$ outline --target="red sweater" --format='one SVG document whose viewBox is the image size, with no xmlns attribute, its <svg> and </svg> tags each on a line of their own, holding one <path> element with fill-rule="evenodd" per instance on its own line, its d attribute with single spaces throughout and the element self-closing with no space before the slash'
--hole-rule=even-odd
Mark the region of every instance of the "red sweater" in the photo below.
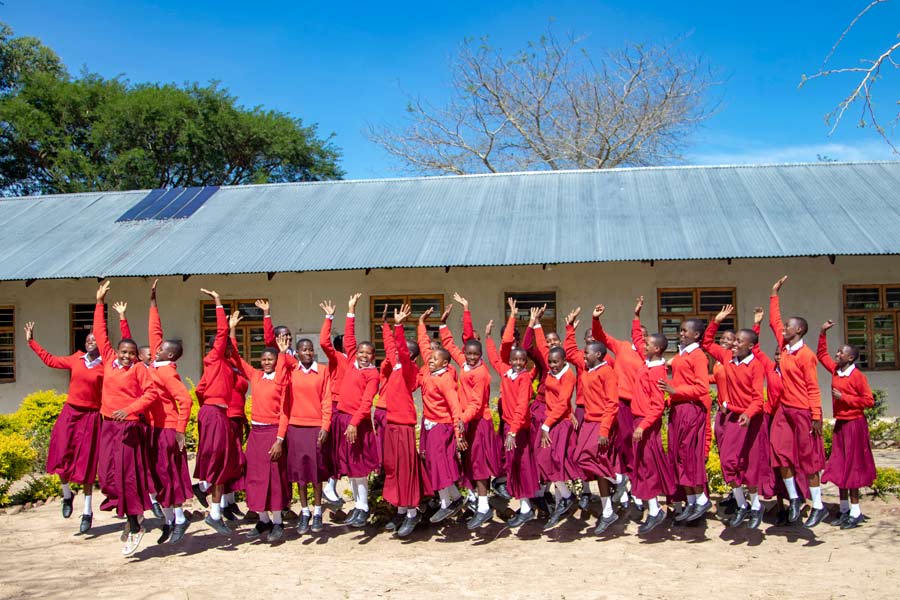
<svg viewBox="0 0 900 600">
<path fill-rule="evenodd" d="M 70 371 L 70 378 L 66 402 L 73 406 L 95 410 L 99 410 L 101 405 L 101 392 L 103 384 L 104 365 L 101 357 L 101 362 L 90 368 L 87 367 L 84 358 L 86 354 L 83 350 L 62 358 L 51 354 L 41 347 L 36 340 L 32 339 L 28 342 L 30 347 L 47 366 L 57 369 L 65 369 Z"/>
<path fill-rule="evenodd" d="M 395 325 L 393 334 L 384 336 L 387 356 L 392 357 L 397 361 L 392 366 L 386 383 L 382 390 L 382 395 L 384 399 L 388 423 L 414 426 L 417 421 L 416 409 L 412 393 L 419 387 L 421 378 L 420 371 L 412 360 L 406 341 L 403 325 Z"/>
<path fill-rule="evenodd" d="M 346 360 L 347 356 L 346 352 L 339 353 L 335 351 L 330 337 L 333 319 L 326 318 L 320 331 L 320 345 L 323 349 L 327 346 L 333 350 L 333 356 L 327 356 L 329 361 L 328 364 L 331 381 L 330 387 L 332 396 L 333 407 L 335 410 L 339 400 L 339 396 L 343 378 L 343 370 L 338 368 L 337 354 L 341 354 Z"/>
<path fill-rule="evenodd" d="M 338 377 L 340 384 L 337 407 L 339 411 L 352 416 L 351 425 L 358 426 L 364 418 L 371 418 L 373 399 L 378 389 L 379 371 L 373 366 L 359 368 L 356 359 L 355 316 L 348 315 L 345 322 L 344 344 L 345 354 L 336 352 L 331 341 L 331 319 L 326 318 L 320 334 L 320 341 L 322 348 L 329 360 L 329 369 L 333 363 L 341 373 Z"/>
<path fill-rule="evenodd" d="M 592 335 L 596 340 L 601 341 L 614 353 L 616 358 L 614 366 L 617 376 L 619 388 L 618 392 L 619 398 L 628 401 L 632 399 L 634 386 L 638 371 L 645 365 L 640 353 L 636 349 L 643 344 L 642 337 L 640 342 L 621 341 L 608 334 L 603 328 L 599 319 L 592 319 Z"/>
<path fill-rule="evenodd" d="M 217 331 L 213 347 L 206 355 L 203 360 L 203 372 L 198 388 L 203 393 L 198 392 L 198 399 L 202 404 L 209 403 L 226 407 L 231 400 L 235 382 L 235 378 L 226 357 L 226 348 L 229 341 L 228 333 L 229 329 L 227 318 L 223 306 L 216 306 Z"/>
<path fill-rule="evenodd" d="M 865 375 L 856 365 L 846 367 L 843 373 L 839 372 L 837 365 L 830 356 L 828 352 L 826 335 L 822 333 L 819 338 L 817 352 L 818 359 L 827 370 L 832 373 L 832 387 L 841 393 L 841 399 L 833 399 L 833 415 L 836 420 L 851 420 L 864 417 L 864 409 L 874 407 L 874 398 Z"/>
<path fill-rule="evenodd" d="M 93 324 L 93 332 L 102 357 L 104 370 L 102 391 L 101 414 L 109 419 L 116 410 L 124 410 L 127 414 L 126 420 L 136 421 L 143 412 L 154 402 L 159 400 L 158 392 L 148 369 L 138 362 L 127 368 L 119 366 L 116 359 L 117 355 L 113 349 L 108 338 L 103 303 L 97 303 L 95 309 Z"/>
<path fill-rule="evenodd" d="M 500 375 L 501 383 L 501 410 L 503 421 L 507 423 L 509 430 L 515 434 L 520 430 L 529 428 L 528 409 L 532 391 L 533 373 L 527 370 L 520 372 L 516 375 L 512 375 L 510 365 L 502 360 L 491 337 L 487 337 L 486 344 L 489 360 L 495 371 Z M 508 333 L 511 341 L 512 337 L 511 332 L 515 325 L 514 319 L 510 319 L 504 332 L 503 337 L 505 341 Z"/>
<path fill-rule="evenodd" d="M 578 350 L 575 335 L 575 328 L 569 324 L 566 329 L 566 340 L 567 358 L 579 368 L 579 389 L 583 390 L 584 398 L 585 420 L 591 422 L 600 422 L 601 435 L 608 436 L 613 423 L 617 418 L 619 392 L 618 377 L 614 369 L 608 362 L 604 361 L 592 369 L 588 370 L 582 351 Z"/>
<path fill-rule="evenodd" d="M 450 353 L 453 360 L 460 366 L 459 383 L 461 418 L 467 424 L 476 418 L 488 420 L 492 419 L 490 407 L 491 375 L 483 359 L 475 368 L 470 368 L 466 362 L 465 355 L 454 343 L 449 327 L 442 325 L 440 329 L 441 342 L 445 349 Z"/>
<path fill-rule="evenodd" d="M 786 345 L 783 334 L 784 327 L 781 318 L 779 298 L 776 294 L 770 297 L 770 326 L 774 333 L 779 346 L 782 350 L 779 363 L 784 387 L 782 403 L 787 406 L 810 411 L 812 420 L 822 420 L 821 403 L 821 396 L 817 378 L 817 360 L 814 352 L 804 344 L 792 352 Z"/>
<path fill-rule="evenodd" d="M 265 376 L 263 371 L 255 368 L 241 358 L 241 365 L 244 374 L 250 382 L 252 402 L 251 409 L 251 421 L 262 424 L 275 425 L 280 424 L 283 408 L 283 397 L 289 378 L 288 364 L 286 354 L 280 353 L 277 360 L 276 368 L 271 379 Z"/>
<path fill-rule="evenodd" d="M 153 426 L 163 428 L 174 429 L 180 433 L 185 432 L 190 416 L 193 400 L 177 372 L 177 365 L 173 362 L 166 365 L 157 366 L 152 363 L 150 371 L 157 386 L 161 402 L 152 404 L 147 413 L 148 422 Z M 164 339 L 160 316 L 156 306 L 151 306 L 148 320 L 150 356 L 155 359 Z"/>
<path fill-rule="evenodd" d="M 284 438 L 288 425 L 307 427 L 318 427 L 329 432 L 331 422 L 332 406 L 330 388 L 331 379 L 326 363 L 312 363 L 308 371 L 293 357 L 285 355 L 286 368 L 290 382 L 290 393 L 284 394 L 284 404 L 279 423 L 278 437 Z"/>
<path fill-rule="evenodd" d="M 708 361 L 698 344 L 691 352 L 679 352 L 672 360 L 672 385 L 675 389 L 675 393 L 671 394 L 669 400 L 671 404 L 686 402 L 700 402 L 708 412 L 711 406 L 711 398 L 709 394 L 709 384 Z"/>
<path fill-rule="evenodd" d="M 577 377 L 574 369 L 566 365 L 559 374 L 554 375 L 551 371 L 544 377 L 546 393 L 545 398 L 547 406 L 546 417 L 543 425 L 549 428 L 562 420 L 570 418 L 572 413 L 571 399 L 575 389 Z"/>
<path fill-rule="evenodd" d="M 659 389 L 657 382 L 661 379 L 666 379 L 666 368 L 664 359 L 659 359 L 651 365 L 644 357 L 643 337 L 640 320 L 636 317 L 632 323 L 632 335 L 634 346 L 643 363 L 637 374 L 633 390 L 631 407 L 633 415 L 644 417 L 638 426 L 645 430 L 653 426 L 662 416 L 665 406 L 665 396 L 663 391 Z"/>
<path fill-rule="evenodd" d="M 439 373 L 428 373 L 421 379 L 423 411 L 423 419 L 436 423 L 457 424 L 460 420 L 459 401 L 456 382 L 449 366 L 448 367 Z"/>
<path fill-rule="evenodd" d="M 765 377 L 765 366 L 751 353 L 746 361 L 735 363 L 733 353 L 714 342 L 715 335 L 718 330 L 719 324 L 714 321 L 707 328 L 703 341 L 703 348 L 721 364 L 724 374 L 724 385 L 719 390 L 720 395 L 723 389 L 727 390 L 727 410 L 740 414 L 745 413 L 752 418 L 763 410 L 763 389 Z"/>
</svg>

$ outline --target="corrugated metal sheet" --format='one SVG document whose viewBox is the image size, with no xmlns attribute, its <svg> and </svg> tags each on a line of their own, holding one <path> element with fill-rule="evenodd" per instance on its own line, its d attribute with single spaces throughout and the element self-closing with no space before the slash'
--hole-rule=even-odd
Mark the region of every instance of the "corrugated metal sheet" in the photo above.
<svg viewBox="0 0 900 600">
<path fill-rule="evenodd" d="M 117 222 L 117 218 L 142 199 L 148 191 L 91 193 L 0 200 L 3 248 L 7 257 L 0 265 L 0 280 L 83 277 L 307 271 L 399 267 L 473 266 L 615 261 L 900 254 L 900 162 L 750 166 L 649 168 L 222 187 L 193 216 L 182 220 Z"/>
</svg>

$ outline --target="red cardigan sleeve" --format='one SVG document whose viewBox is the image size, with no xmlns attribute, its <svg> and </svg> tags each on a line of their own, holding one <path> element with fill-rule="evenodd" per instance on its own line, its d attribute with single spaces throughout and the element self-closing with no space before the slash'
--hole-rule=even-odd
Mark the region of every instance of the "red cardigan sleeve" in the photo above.
<svg viewBox="0 0 900 600">
<path fill-rule="evenodd" d="M 500 352 L 500 359 L 504 362 L 508 363 L 511 355 L 512 348 L 515 338 L 515 326 L 516 324 L 514 316 L 510 316 L 502 333 Z"/>
<path fill-rule="evenodd" d="M 29 346 L 37 355 L 44 364 L 51 368 L 72 370 L 72 359 L 81 359 L 75 354 L 65 357 L 59 357 L 50 353 L 41 347 L 36 340 L 32 339 L 29 342 Z"/>
<path fill-rule="evenodd" d="M 327 367 L 324 367 L 324 372 L 322 376 L 324 380 L 323 384 L 321 400 L 322 412 L 322 423 L 321 427 L 324 431 L 329 432 L 330 428 L 333 409 L 332 396 L 331 390 L 332 380 Z"/>
<path fill-rule="evenodd" d="M 563 417 L 570 406 L 571 398 L 575 388 L 576 378 L 572 369 L 570 369 L 559 379 L 559 402 L 552 405 L 548 403 L 546 417 L 544 423 L 547 427 L 552 427 Z M 554 376 L 548 374 L 548 378 Z"/>
<path fill-rule="evenodd" d="M 618 355 L 620 352 L 620 346 L 625 343 L 608 334 L 603 327 L 599 318 L 592 318 L 592 337 L 596 340 L 603 342 L 609 350 Z M 638 347 L 637 343 L 634 347 Z"/>
<path fill-rule="evenodd" d="M 819 361 L 830 373 L 834 373 L 836 369 L 836 365 L 828 353 L 827 338 L 825 332 L 820 332 L 817 348 L 817 357 Z"/>
<path fill-rule="evenodd" d="M 344 352 L 350 361 L 354 361 L 357 350 L 357 342 L 355 330 L 355 317 L 348 313 L 345 322 L 345 330 L 343 340 L 343 346 Z"/>
<path fill-rule="evenodd" d="M 549 349 L 542 327 L 538 325 L 531 329 L 533 330 L 535 339 L 535 358 L 539 359 L 539 365 L 543 373 L 549 373 L 548 361 Z"/>
<path fill-rule="evenodd" d="M 726 350 L 720 345 L 714 342 L 716 333 L 720 324 L 713 320 L 707 328 L 702 341 L 702 346 L 714 359 L 723 364 L 731 360 L 732 356 L 731 352 Z M 714 382 L 708 378 L 708 383 Z"/>
<path fill-rule="evenodd" d="M 405 328 L 401 325 L 395 325 L 394 332 L 395 343 L 397 348 L 398 359 L 402 369 L 405 383 L 408 390 L 412 393 L 418 386 L 418 371 L 409 351 L 405 334 Z"/>
<path fill-rule="evenodd" d="M 128 415 L 133 414 L 140 413 L 146 410 L 151 404 L 159 399 L 158 391 L 149 370 L 141 365 L 135 365 L 130 368 L 134 371 L 140 387 L 142 395 L 123 409 Z"/>
<path fill-rule="evenodd" d="M 489 361 L 497 374 L 502 377 L 510 369 L 509 365 L 503 362 L 497 350 L 494 342 L 491 337 L 487 337 L 485 344 Z"/>
<path fill-rule="evenodd" d="M 176 401 L 179 416 L 177 421 L 176 430 L 180 433 L 184 433 L 189 422 L 193 400 L 177 372 L 173 372 L 167 377 L 163 378 L 164 383 L 168 392 Z"/>
<path fill-rule="evenodd" d="M 687 362 L 689 370 L 685 378 L 686 384 L 675 387 L 675 393 L 671 395 L 670 399 L 673 403 L 677 401 L 687 401 L 700 400 L 703 396 L 709 392 L 708 364 L 705 355 L 698 353 L 699 360 L 691 353 Z"/>
<path fill-rule="evenodd" d="M 585 369 L 584 353 L 578 347 L 575 334 L 575 329 L 573 325 L 567 325 L 564 343 L 564 348 L 567 360 L 577 367 L 580 371 Z"/>
<path fill-rule="evenodd" d="M 635 317 L 632 322 L 632 342 L 641 360 L 646 360 L 644 349 L 643 334 L 640 319 Z"/>
<path fill-rule="evenodd" d="M 109 364 L 117 357 L 111 345 L 108 337 L 106 320 L 105 315 L 105 305 L 102 303 L 97 303 L 95 307 L 92 329 L 95 339 L 103 360 Z"/>
<path fill-rule="evenodd" d="M 149 338 L 150 356 L 155 359 L 163 341 L 163 331 L 157 306 L 151 306 L 149 310 L 148 328 Z"/>
<path fill-rule="evenodd" d="M 513 419 L 514 422 L 510 424 L 510 431 L 516 435 L 526 422 L 533 380 L 533 377 L 530 371 L 523 371 L 517 377 L 523 378 L 522 385 L 527 392 L 522 398 L 516 398 L 515 408 L 516 408 Z"/>
<path fill-rule="evenodd" d="M 462 340 L 464 344 L 471 340 L 475 338 L 474 328 L 470 310 L 464 310 L 462 320 L 463 325 Z"/>
<path fill-rule="evenodd" d="M 616 420 L 618 409 L 618 376 L 614 370 L 610 368 L 607 376 L 604 381 L 605 399 L 606 406 L 604 410 L 604 416 L 601 421 L 600 428 L 600 434 L 605 437 L 609 435 L 611 429 L 613 424 Z"/>
<path fill-rule="evenodd" d="M 439 330 L 441 342 L 442 346 L 450 353 L 452 360 L 462 367 L 465 363 L 465 355 L 454 343 L 452 334 L 446 325 L 442 325 Z"/>
<path fill-rule="evenodd" d="M 822 420 L 821 393 L 818 383 L 817 363 L 815 358 L 810 351 L 804 354 L 810 358 L 807 360 L 803 360 L 801 367 L 804 373 L 804 380 L 807 384 L 807 392 L 810 403 L 811 418 L 818 421 Z"/>
<path fill-rule="evenodd" d="M 397 364 L 397 347 L 389 323 L 382 323 L 382 337 L 385 354 L 385 359 L 382 364 L 381 369 L 382 376 L 389 377 L 394 365 Z"/>
<path fill-rule="evenodd" d="M 427 334 L 427 329 L 423 322 L 417 325 L 417 341 L 424 364 L 427 366 L 430 360 L 431 352 L 430 340 Z"/>
<path fill-rule="evenodd" d="M 770 295 L 770 302 L 769 323 L 778 344 L 778 348 L 783 348 L 785 343 L 783 332 L 784 328 L 780 311 L 780 301 L 778 295 Z"/>
<path fill-rule="evenodd" d="M 765 377 L 765 367 L 761 361 L 755 361 L 750 362 L 750 367 L 752 370 L 752 395 L 750 404 L 744 412 L 749 417 L 753 417 L 763 411 L 763 389 Z"/>
<path fill-rule="evenodd" d="M 851 375 L 853 393 L 843 392 L 841 400 L 845 403 L 854 408 L 866 409 L 874 406 L 874 398 L 866 377 L 857 367 Z"/>
<path fill-rule="evenodd" d="M 123 338 L 134 339 L 131 332 L 129 322 L 128 324 L 127 318 L 122 318 L 119 322 L 120 335 L 122 339 Z"/>
<path fill-rule="evenodd" d="M 272 319 L 270 315 L 265 315 L 263 319 L 264 338 L 264 342 L 267 347 L 276 347 L 276 339 L 273 326 Z"/>
</svg>

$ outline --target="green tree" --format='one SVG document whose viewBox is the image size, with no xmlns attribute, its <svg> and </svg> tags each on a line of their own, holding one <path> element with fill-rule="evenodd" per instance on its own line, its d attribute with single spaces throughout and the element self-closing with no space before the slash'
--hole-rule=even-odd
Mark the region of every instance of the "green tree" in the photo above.
<svg viewBox="0 0 900 600">
<path fill-rule="evenodd" d="M 0 194 L 17 195 L 181 186 L 219 185 L 336 179 L 344 175 L 339 165 L 340 151 L 332 144 L 332 136 L 320 138 L 315 125 L 307 126 L 299 119 L 278 111 L 242 107 L 234 96 L 214 82 L 208 85 L 134 84 L 121 77 L 109 79 L 88 72 L 71 79 L 51 51 L 32 38 L 13 38 L 7 27 L 0 36 L 0 57 L 15 57 L 0 66 L 3 87 L 0 97 Z"/>
</svg>

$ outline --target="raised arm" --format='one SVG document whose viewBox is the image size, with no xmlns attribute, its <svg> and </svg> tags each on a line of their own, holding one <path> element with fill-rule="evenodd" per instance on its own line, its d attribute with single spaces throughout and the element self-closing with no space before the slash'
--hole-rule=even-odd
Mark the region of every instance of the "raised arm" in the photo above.
<svg viewBox="0 0 900 600">
<path fill-rule="evenodd" d="M 784 348 L 784 336 L 783 334 L 784 328 L 780 311 L 780 303 L 778 294 L 782 286 L 787 279 L 787 276 L 784 276 L 773 285 L 772 292 L 770 296 L 770 309 L 769 320 L 770 326 L 775 336 L 779 348 Z"/>
<path fill-rule="evenodd" d="M 134 368 L 136 377 L 141 389 L 142 395 L 122 410 L 126 415 L 142 413 L 154 402 L 159 401 L 159 395 L 157 387 L 149 370 L 140 366 Z"/>
<path fill-rule="evenodd" d="M 827 343 L 827 331 L 834 326 L 834 320 L 827 320 L 821 327 L 817 348 L 817 358 L 829 373 L 834 374 L 836 369 L 836 365 L 830 355 L 829 355 Z"/>
<path fill-rule="evenodd" d="M 632 338 L 632 343 L 634 346 L 636 351 L 642 360 L 646 360 L 642 328 L 640 318 L 640 316 L 643 304 L 643 296 L 638 297 L 634 311 L 634 317 L 632 323 L 632 328 L 631 332 Z"/>
<path fill-rule="evenodd" d="M 441 324 L 439 329 L 439 333 L 442 346 L 449 352 L 452 360 L 460 366 L 465 365 L 465 354 L 454 344 L 452 333 L 446 323 L 447 318 L 453 305 L 451 304 L 441 317 Z M 454 297 L 462 299 L 457 293 Z M 471 325 L 471 317 L 470 319 L 470 327 Z M 465 341 L 465 333 L 463 338 Z"/>
<path fill-rule="evenodd" d="M 602 342 L 614 353 L 619 354 L 621 345 L 625 343 L 609 334 L 603 327 L 600 318 L 605 312 L 605 306 L 602 304 L 597 304 L 594 308 L 592 315 L 591 332 L 594 339 Z"/>
<path fill-rule="evenodd" d="M 490 320 L 486 326 L 485 337 L 485 345 L 489 361 L 495 371 L 498 375 L 503 376 L 509 369 L 509 365 L 503 362 L 498 352 L 491 334 L 491 330 L 494 322 Z"/>
<path fill-rule="evenodd" d="M 575 319 L 577 316 L 577 311 L 572 311 L 567 319 L 566 332 L 563 346 L 566 354 L 566 359 L 580 370 L 584 370 L 585 366 L 584 355 L 581 349 L 579 349 L 576 338 Z"/>
<path fill-rule="evenodd" d="M 701 345 L 713 358 L 723 364 L 731 360 L 732 352 L 727 350 L 715 342 L 715 336 L 722 321 L 734 312 L 734 308 L 732 305 L 725 305 L 706 329 Z"/>
<path fill-rule="evenodd" d="M 402 366 L 402 374 L 408 391 L 413 392 L 418 386 L 418 370 L 411 357 L 405 335 L 405 330 L 402 324 L 395 324 L 394 329 L 394 337 L 397 349 L 397 353 L 399 362 Z"/>
<path fill-rule="evenodd" d="M 433 308 L 429 307 L 418 319 L 417 330 L 417 341 L 422 359 L 426 365 L 429 363 L 431 355 L 431 350 L 430 341 L 427 334 L 427 329 L 424 321 L 433 313 Z"/>
<path fill-rule="evenodd" d="M 329 368 L 332 372 L 336 372 L 340 365 L 336 350 L 334 348 L 331 337 L 333 318 L 334 318 L 335 306 L 329 299 L 319 304 L 325 313 L 325 316 L 321 330 L 319 339 L 320 345 L 328 360 Z"/>
<path fill-rule="evenodd" d="M 463 326 L 462 339 L 462 343 L 465 344 L 469 341 L 475 338 L 475 333 L 468 300 L 457 293 L 454 293 L 454 301 L 458 302 L 463 308 L 462 322 Z"/>
<path fill-rule="evenodd" d="M 108 336 L 105 314 L 105 299 L 110 286 L 110 282 L 106 281 L 99 286 L 96 295 L 96 302 L 93 320 L 92 329 L 99 350 L 104 361 L 110 364 L 115 360 L 115 353 L 110 343 Z"/>
<path fill-rule="evenodd" d="M 148 323 L 148 338 L 150 350 L 150 356 L 155 358 L 162 344 L 164 339 L 160 316 L 158 310 L 156 291 L 158 280 L 157 278 L 151 286 L 150 297 L 150 303 Z"/>
<path fill-rule="evenodd" d="M 132 333 L 126 315 L 127 303 L 125 302 L 119 301 L 113 304 L 113 308 L 119 316 L 119 321 L 120 337 L 123 339 L 127 338 L 129 339 L 133 339 Z"/>
<path fill-rule="evenodd" d="M 258 299 L 253 303 L 256 307 L 263 311 L 264 342 L 267 347 L 276 347 L 276 342 L 274 330 L 274 326 L 272 322 L 270 311 L 270 306 L 269 302 L 263 299 Z"/>
<path fill-rule="evenodd" d="M 211 353 L 220 359 L 224 359 L 226 354 L 226 347 L 228 343 L 229 323 L 229 319 L 226 315 L 219 294 L 215 291 L 203 289 L 201 287 L 201 292 L 207 295 L 215 301 L 216 321 L 217 327 L 215 339 Z M 239 312 L 234 313 L 239 316 Z"/>
<path fill-rule="evenodd" d="M 176 425 L 176 431 L 183 434 L 186 430 L 190 417 L 193 400 L 177 372 L 171 377 L 163 377 L 162 379 L 167 390 L 171 397 L 175 398 L 179 416 Z"/>
<path fill-rule="evenodd" d="M 354 361 L 357 349 L 357 341 L 355 329 L 355 312 L 357 303 L 362 294 L 356 293 L 348 300 L 348 311 L 345 323 L 345 329 L 343 341 L 343 346 L 344 352 L 350 361 Z"/>
<path fill-rule="evenodd" d="M 73 357 L 77 359 L 74 355 L 63 357 L 56 356 L 43 349 L 33 337 L 34 326 L 34 322 L 27 322 L 24 328 L 27 342 L 29 346 L 46 366 L 53 368 L 70 370 L 72 367 L 72 361 Z"/>
<path fill-rule="evenodd" d="M 515 327 L 517 312 L 517 304 L 514 298 L 509 298 L 507 302 L 510 308 L 510 314 L 505 327 L 502 333 L 500 352 L 500 357 L 502 361 L 508 363 L 510 359 L 511 352 L 515 339 Z"/>
</svg>

